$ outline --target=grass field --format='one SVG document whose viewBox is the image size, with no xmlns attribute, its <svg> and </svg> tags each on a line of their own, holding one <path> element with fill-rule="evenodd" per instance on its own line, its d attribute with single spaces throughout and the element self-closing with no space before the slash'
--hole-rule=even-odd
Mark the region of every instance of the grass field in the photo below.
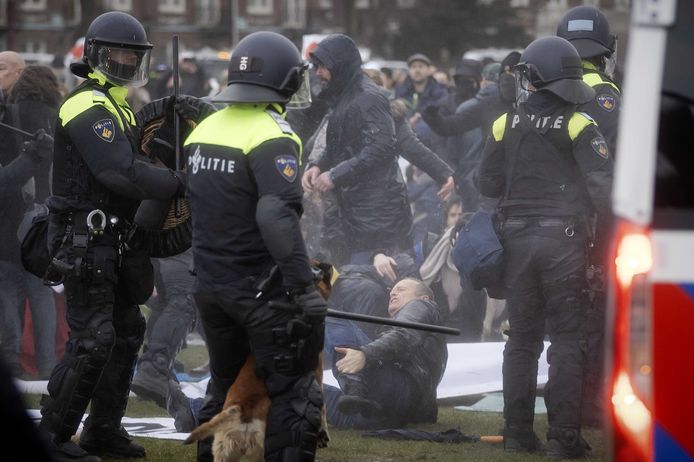
<svg viewBox="0 0 694 462">
<path fill-rule="evenodd" d="M 331 440 L 330 447 L 318 451 L 317 460 L 324 462 L 418 462 L 425 461 L 448 462 L 468 461 L 477 462 L 508 461 L 547 461 L 542 454 L 505 454 L 500 445 L 479 442 L 455 444 L 420 442 L 399 442 L 361 437 L 361 431 L 330 429 Z M 443 431 L 457 427 L 462 433 L 470 435 L 496 435 L 503 426 L 503 420 L 500 413 L 486 413 L 456 410 L 452 405 L 440 406 L 438 423 L 429 425 L 420 425 L 415 428 L 430 431 Z M 144 438 L 137 438 L 138 442 L 146 447 L 147 453 L 146 462 L 164 462 L 195 461 L 195 446 L 185 446 L 179 441 Z M 133 417 L 167 416 L 164 410 L 152 403 L 138 398 L 131 398 L 125 415 Z M 204 347 L 190 347 L 182 350 L 178 358 L 187 368 L 202 364 L 207 359 Z M 584 436 L 593 449 L 594 456 L 591 460 L 602 460 L 603 449 L 602 434 L 600 430 L 585 430 Z M 535 430 L 542 441 L 547 428 L 546 416 L 541 415 L 536 418 Z M 27 405 L 31 408 L 38 409 L 40 397 L 36 395 L 26 395 Z M 122 462 L 132 461 L 132 459 L 122 459 Z M 120 459 L 105 459 L 111 461 L 120 461 Z"/>
</svg>

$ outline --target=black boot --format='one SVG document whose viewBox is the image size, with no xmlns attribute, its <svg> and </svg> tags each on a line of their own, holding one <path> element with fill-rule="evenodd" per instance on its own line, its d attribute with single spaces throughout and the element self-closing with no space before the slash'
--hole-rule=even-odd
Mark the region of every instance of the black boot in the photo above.
<svg viewBox="0 0 694 462">
<path fill-rule="evenodd" d="M 506 427 L 503 431 L 504 441 L 503 439 L 504 450 L 511 453 L 524 452 L 537 452 L 542 450 L 542 445 L 539 439 L 532 429 L 523 429 L 512 427 Z"/>
<path fill-rule="evenodd" d="M 364 378 L 362 374 L 338 374 L 337 380 L 344 394 L 338 400 L 337 407 L 343 414 L 350 415 L 359 414 L 368 419 L 372 418 L 380 413 L 382 409 L 378 403 L 367 398 L 368 394 L 368 390 Z"/>
<path fill-rule="evenodd" d="M 546 454 L 547 457 L 554 460 L 571 459 L 580 459 L 592 456 L 592 449 L 586 441 L 582 437 L 579 429 L 569 428 L 550 428 L 547 433 L 548 440 Z"/>
<path fill-rule="evenodd" d="M 68 439 L 66 441 L 56 442 L 56 437 L 53 433 L 47 432 L 43 432 L 47 445 L 52 457 L 55 462 L 101 462 L 101 460 L 98 456 L 92 455 L 79 446 Z"/>
<path fill-rule="evenodd" d="M 145 457 L 145 451 L 144 447 L 132 441 L 132 438 L 122 426 L 115 428 L 111 426 L 101 425 L 96 426 L 92 425 L 88 427 L 85 424 L 85 428 L 80 438 L 80 447 L 88 452 L 99 455 L 126 458 L 141 458 Z"/>
</svg>

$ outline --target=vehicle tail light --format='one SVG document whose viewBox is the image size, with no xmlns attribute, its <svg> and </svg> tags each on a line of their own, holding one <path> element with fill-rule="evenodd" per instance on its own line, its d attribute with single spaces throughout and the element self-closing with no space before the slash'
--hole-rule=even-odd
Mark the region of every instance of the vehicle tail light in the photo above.
<svg viewBox="0 0 694 462">
<path fill-rule="evenodd" d="M 612 284 L 614 305 L 613 324 L 612 366 L 609 385 L 611 422 L 613 431 L 613 460 L 634 462 L 651 460 L 652 447 L 652 413 L 650 407 L 652 392 L 652 323 L 650 271 L 653 265 L 651 242 L 649 232 L 623 221 L 618 227 Z"/>
</svg>

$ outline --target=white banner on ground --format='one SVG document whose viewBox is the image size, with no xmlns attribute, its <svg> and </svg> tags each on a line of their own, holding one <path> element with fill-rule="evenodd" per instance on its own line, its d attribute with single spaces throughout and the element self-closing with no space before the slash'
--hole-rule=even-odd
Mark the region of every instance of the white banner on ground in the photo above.
<svg viewBox="0 0 694 462">
<path fill-rule="evenodd" d="M 483 342 L 473 343 L 448 344 L 448 363 L 442 380 L 437 390 L 438 399 L 469 396 L 502 390 L 502 369 L 503 351 L 505 342 Z M 543 351 L 538 368 L 538 385 L 543 385 L 547 382 L 548 374 L 548 367 L 545 351 Z M 325 371 L 324 382 L 337 387 L 337 382 L 330 371 Z M 549 342 L 545 342 L 545 349 L 549 346 Z"/>
<path fill-rule="evenodd" d="M 127 417 L 123 417 L 121 423 L 128 433 L 132 436 L 139 437 L 178 440 L 183 441 L 188 437 L 189 433 L 180 433 L 175 430 L 173 418 L 153 417 L 141 417 L 135 418 Z M 28 410 L 30 417 L 36 422 L 40 421 L 41 417 L 39 410 Z M 79 436 L 84 425 L 80 424 L 77 433 Z M 87 414 L 84 414 L 82 422 L 86 419 Z"/>
<path fill-rule="evenodd" d="M 439 399 L 469 396 L 498 391 L 502 390 L 502 365 L 504 342 L 485 342 L 479 343 L 448 344 L 448 363 L 443 379 L 437 390 Z M 184 440 L 188 434 L 176 432 L 172 418 L 136 418 L 124 417 L 122 422 L 127 431 L 133 436 L 179 440 Z M 47 381 L 29 381 L 17 380 L 17 384 L 21 392 L 27 394 L 46 394 Z M 183 382 L 182 389 L 190 398 L 203 398 L 208 379 L 195 382 Z M 545 352 L 550 343 L 545 342 L 545 348 L 540 359 L 538 371 L 538 386 L 543 385 L 547 382 L 548 367 Z M 325 371 L 323 383 L 338 386 L 337 382 L 330 371 Z M 37 421 L 41 418 L 38 410 L 29 410 L 30 415 Z"/>
<path fill-rule="evenodd" d="M 461 397 L 481 394 L 502 390 L 502 369 L 503 351 L 505 342 L 483 342 L 479 343 L 448 344 L 448 361 L 445 373 L 437 391 L 438 399 Z M 182 382 L 182 388 L 185 394 L 192 398 L 204 397 L 208 379 L 195 382 Z M 19 380 L 17 383 L 22 393 L 35 394 L 45 394 L 47 382 L 43 381 L 30 382 Z M 540 358 L 538 370 L 538 386 L 543 385 L 547 382 L 548 374 L 548 365 L 546 359 L 546 350 L 550 343 L 545 342 L 545 348 Z M 337 381 L 330 371 L 325 371 L 324 382 L 337 387 Z"/>
</svg>

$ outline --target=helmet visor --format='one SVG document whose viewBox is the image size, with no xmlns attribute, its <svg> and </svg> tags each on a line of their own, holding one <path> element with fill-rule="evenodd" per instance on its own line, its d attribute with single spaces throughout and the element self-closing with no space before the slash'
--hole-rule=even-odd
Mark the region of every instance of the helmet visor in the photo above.
<svg viewBox="0 0 694 462">
<path fill-rule="evenodd" d="M 287 104 L 287 109 L 305 109 L 311 106 L 312 100 L 310 85 L 309 73 L 306 71 L 304 71 L 301 80 L 302 80 L 298 90 L 292 95 L 290 100 Z"/>
<path fill-rule="evenodd" d="M 614 43 L 614 47 L 613 45 L 614 50 L 611 54 L 603 57 L 604 73 L 610 77 L 610 78 L 614 78 L 614 74 L 616 69 L 617 59 L 617 48 L 618 44 L 615 36 Z"/>
<path fill-rule="evenodd" d="M 96 69 L 105 75 L 108 80 L 116 85 L 137 87 L 146 84 L 148 80 L 150 56 L 151 49 L 143 49 L 127 48 L 110 45 L 100 45 L 97 54 L 97 62 Z"/>
<path fill-rule="evenodd" d="M 531 92 L 530 76 L 530 72 L 529 68 L 524 65 L 518 65 L 513 68 L 515 81 L 516 97 L 516 105 L 524 103 L 528 100 Z"/>
</svg>

